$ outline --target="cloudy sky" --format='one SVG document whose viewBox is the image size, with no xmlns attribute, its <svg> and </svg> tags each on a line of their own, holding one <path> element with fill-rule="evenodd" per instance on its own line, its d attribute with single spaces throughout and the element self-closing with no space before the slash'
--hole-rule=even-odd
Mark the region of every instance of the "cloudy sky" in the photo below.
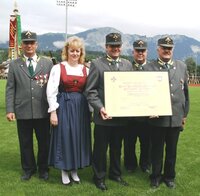
<svg viewBox="0 0 200 196">
<path fill-rule="evenodd" d="M 107 27 L 113 27 L 124 33 L 131 34 L 136 34 L 150 36 L 161 34 L 179 34 L 188 36 L 196 39 L 200 42 L 200 25 L 198 0 L 141 0 L 77 0 L 77 4 L 76 7 L 68 7 L 68 11 L 67 30 L 69 34 L 78 33 L 92 28 Z M 29 30 L 37 32 L 39 34 L 50 32 L 65 32 L 66 19 L 66 11 L 65 6 L 59 6 L 56 4 L 57 0 L 16 0 L 17 2 L 19 13 L 21 16 L 22 30 Z M 0 42 L 4 42 L 8 40 L 9 24 L 9 17 L 13 12 L 14 4 L 14 0 L 0 0 Z"/>
</svg>

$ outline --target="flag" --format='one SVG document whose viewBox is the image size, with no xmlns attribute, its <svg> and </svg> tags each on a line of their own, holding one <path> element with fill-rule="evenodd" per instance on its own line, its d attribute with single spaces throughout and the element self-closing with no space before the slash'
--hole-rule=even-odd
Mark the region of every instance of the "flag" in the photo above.
<svg viewBox="0 0 200 196">
<path fill-rule="evenodd" d="M 15 38 L 17 27 L 17 20 L 15 15 L 11 15 L 10 18 L 10 22 L 9 37 L 9 47 L 14 47 L 15 45 Z"/>
<path fill-rule="evenodd" d="M 10 18 L 9 36 L 9 57 L 10 59 L 14 59 L 18 58 L 20 54 L 21 44 L 21 22 L 20 15 L 11 15 Z"/>
<path fill-rule="evenodd" d="M 18 44 L 20 47 L 21 43 L 21 20 L 20 15 L 17 15 L 17 38 Z"/>
</svg>

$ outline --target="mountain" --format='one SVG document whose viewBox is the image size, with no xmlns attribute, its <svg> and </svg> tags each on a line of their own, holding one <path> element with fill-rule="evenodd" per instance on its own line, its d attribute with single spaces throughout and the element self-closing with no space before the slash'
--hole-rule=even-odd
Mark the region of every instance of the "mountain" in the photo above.
<svg viewBox="0 0 200 196">
<path fill-rule="evenodd" d="M 114 28 L 109 27 L 105 27 L 99 28 L 92 29 L 82 32 L 74 34 L 84 39 L 87 52 L 88 51 L 98 51 L 105 52 L 105 36 L 109 33 L 113 32 L 117 32 L 121 33 L 123 41 L 123 50 L 122 54 L 131 56 L 133 48 L 132 44 L 133 44 L 134 40 L 143 39 L 147 41 L 148 45 L 148 59 L 155 59 L 157 56 L 156 47 L 157 49 L 157 40 L 164 35 L 158 35 L 151 37 L 143 36 L 135 34 L 125 34 Z M 189 57 L 192 57 L 200 63 L 200 42 L 190 37 L 184 35 L 180 35 L 176 34 L 177 35 L 170 35 L 173 39 L 175 44 L 174 53 L 174 58 L 184 60 Z M 54 51 L 60 49 L 64 46 L 65 34 L 63 33 L 46 33 L 48 34 L 38 35 L 38 41 L 39 45 L 38 49 L 46 51 L 47 50 Z M 8 48 L 8 42 L 6 43 L 0 43 L 0 48 Z"/>
</svg>

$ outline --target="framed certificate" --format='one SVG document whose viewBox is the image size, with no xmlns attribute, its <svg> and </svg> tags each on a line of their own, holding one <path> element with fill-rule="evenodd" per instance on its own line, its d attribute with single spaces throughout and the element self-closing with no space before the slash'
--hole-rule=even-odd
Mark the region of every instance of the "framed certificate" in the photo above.
<svg viewBox="0 0 200 196">
<path fill-rule="evenodd" d="M 162 116 L 168 116 L 172 115 L 171 99 L 170 95 L 169 78 L 167 71 L 131 71 L 133 72 L 126 71 L 122 72 L 122 71 L 113 72 L 109 71 L 104 71 L 104 81 L 105 103 L 105 108 L 109 116 L 114 117 L 149 116 L 157 115 Z"/>
</svg>

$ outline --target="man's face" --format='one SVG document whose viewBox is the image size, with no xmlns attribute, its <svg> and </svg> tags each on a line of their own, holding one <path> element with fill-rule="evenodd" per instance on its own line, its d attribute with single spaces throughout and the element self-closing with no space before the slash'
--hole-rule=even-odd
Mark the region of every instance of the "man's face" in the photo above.
<svg viewBox="0 0 200 196">
<path fill-rule="evenodd" d="M 133 52 L 133 57 L 134 59 L 137 63 L 142 64 L 146 61 L 147 55 L 147 49 L 134 49 Z"/>
<path fill-rule="evenodd" d="M 32 57 L 36 52 L 37 46 L 37 42 L 35 41 L 24 41 L 26 42 L 22 42 L 22 50 L 23 50 L 25 55 L 28 57 Z"/>
<path fill-rule="evenodd" d="M 173 52 L 173 48 L 171 47 L 167 47 L 159 46 L 157 50 L 158 54 L 159 57 L 162 61 L 167 62 L 172 58 Z"/>
<path fill-rule="evenodd" d="M 121 52 L 121 45 L 106 45 L 106 51 L 109 56 L 114 59 L 116 59 L 120 56 Z"/>
</svg>

